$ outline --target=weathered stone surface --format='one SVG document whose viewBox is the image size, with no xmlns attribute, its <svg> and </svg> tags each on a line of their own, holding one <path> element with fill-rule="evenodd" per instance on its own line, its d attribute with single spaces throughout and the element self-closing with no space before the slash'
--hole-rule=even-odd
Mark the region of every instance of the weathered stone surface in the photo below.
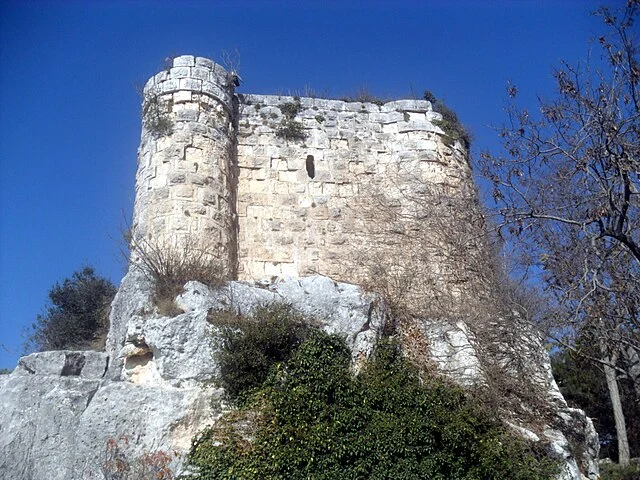
<svg viewBox="0 0 640 480">
<path fill-rule="evenodd" d="M 76 377 L 80 377 L 84 379 L 100 379 L 105 375 L 108 365 L 108 358 L 105 353 L 92 351 L 50 351 L 31 354 L 20 359 L 16 368 L 13 372 L 14 375 L 36 375 L 43 376 L 47 375 Z"/>
<path fill-rule="evenodd" d="M 219 391 L 201 385 L 196 388 L 175 388 L 162 385 L 137 385 L 127 382 L 104 382 L 78 377 L 69 377 L 41 374 L 25 375 L 15 374 L 0 376 L 0 478 L 16 480 L 83 480 L 89 478 L 103 478 L 100 469 L 104 461 L 108 440 L 116 440 L 123 446 L 131 463 L 146 451 L 178 449 L 183 452 L 189 447 L 191 439 L 199 429 L 212 422 L 219 413 L 213 409 L 211 400 L 220 395 Z"/>
<path fill-rule="evenodd" d="M 217 371 L 212 359 L 211 338 L 211 326 L 206 322 L 207 312 L 206 308 L 173 317 L 133 317 L 128 325 L 125 342 L 118 355 L 124 362 L 121 378 L 137 383 L 182 386 L 195 382 L 200 383 L 210 382 Z"/>
<path fill-rule="evenodd" d="M 78 448 L 77 435 L 80 418 L 100 386 L 100 379 L 89 380 L 79 377 L 64 377 L 45 373 L 28 375 L 17 373 L 0 376 L 0 478 L 21 480 L 68 479 L 73 478 L 72 471 L 76 452 Z"/>
<path fill-rule="evenodd" d="M 318 320 L 327 331 L 344 335 L 353 350 L 356 362 L 370 353 L 383 325 L 385 311 L 377 296 L 365 293 L 355 285 L 338 283 L 321 276 L 297 279 L 280 279 L 274 283 L 253 283 L 233 282 L 213 290 L 198 282 L 189 282 L 176 302 L 186 312 L 172 318 L 158 315 L 146 296 L 150 295 L 146 278 L 133 270 L 127 276 L 112 308 L 112 328 L 109 338 L 109 349 L 114 356 L 107 374 L 107 354 L 98 352 L 43 352 L 23 357 L 12 374 L 0 376 L 0 477 L 15 480 L 80 480 L 99 477 L 108 440 L 117 440 L 123 447 L 128 438 L 126 452 L 130 461 L 148 451 L 160 450 L 186 452 L 194 435 L 217 417 L 223 409 L 222 392 L 211 384 L 217 370 L 213 357 L 211 337 L 216 331 L 206 320 L 209 309 L 230 310 L 247 314 L 259 306 L 274 302 L 283 302 Z"/>
<path fill-rule="evenodd" d="M 553 377 L 549 358 L 536 334 L 531 330 L 523 328 L 518 351 L 518 355 L 526 355 L 531 362 L 531 375 L 528 380 L 533 388 L 540 387 L 547 402 L 555 407 L 555 421 L 553 426 L 546 427 L 539 435 L 522 426 L 509 423 L 512 428 L 528 439 L 534 441 L 543 440 L 549 444 L 549 453 L 555 458 L 562 461 L 562 470 L 557 480 L 599 479 L 597 462 L 599 447 L 599 439 L 592 422 L 582 410 L 569 408 Z M 467 387 L 483 383 L 485 378 L 476 345 L 476 340 L 471 334 L 468 326 L 461 321 L 453 325 L 447 322 L 423 320 L 417 322 L 429 345 L 429 359 L 435 363 L 442 374 L 462 386 Z M 580 458 L 575 457 L 575 451 L 580 452 Z M 537 351 L 527 351 L 533 349 Z"/>
<path fill-rule="evenodd" d="M 441 322 L 433 322 L 425 321 L 420 323 L 420 327 L 428 341 L 430 350 L 429 356 L 437 365 L 439 370 L 448 377 L 454 380 L 462 386 L 470 386 L 482 381 L 483 375 L 479 360 L 471 339 L 468 328 L 462 321 L 454 325 Z"/>
<path fill-rule="evenodd" d="M 123 360 L 120 356 L 120 350 L 123 346 L 129 322 L 136 316 L 144 316 L 153 311 L 153 305 L 151 301 L 153 286 L 147 277 L 137 268 L 131 268 L 122 281 L 112 304 L 110 314 L 110 327 L 106 344 L 106 352 L 110 360 L 108 374 L 109 378 L 119 378 Z"/>
<path fill-rule="evenodd" d="M 280 278 L 270 282 L 231 282 L 213 290 L 198 282 L 188 282 L 175 303 L 186 312 L 172 318 L 158 315 L 145 298 L 145 277 L 131 271 L 120 293 L 129 292 L 130 298 L 121 296 L 114 301 L 110 347 L 115 356 L 106 376 L 107 355 L 97 352 L 43 352 L 22 358 L 13 374 L 0 376 L 0 478 L 26 479 L 82 479 L 98 475 L 108 439 L 128 438 L 127 454 L 131 460 L 148 451 L 161 449 L 185 452 L 198 430 L 213 422 L 223 409 L 222 392 L 211 385 L 216 372 L 211 339 L 216 329 L 206 321 L 209 310 L 229 310 L 248 315 L 258 307 L 273 302 L 283 302 L 317 321 L 327 331 L 343 335 L 351 348 L 356 366 L 371 353 L 387 319 L 388 311 L 378 296 L 365 292 L 356 285 L 336 282 L 328 277 Z M 544 382 L 550 399 L 558 408 L 556 425 L 546 429 L 539 437 L 549 442 L 555 456 L 564 460 L 562 480 L 579 480 L 581 476 L 568 439 L 581 438 L 583 457 L 577 460 L 592 479 L 596 476 L 597 436 L 590 421 L 580 410 L 568 409 L 551 375 L 547 355 L 536 378 Z M 426 355 L 448 377 L 465 386 L 484 381 L 474 339 L 463 321 L 455 324 L 413 319 L 429 343 Z M 537 434 L 514 425 L 525 436 L 535 438 Z M 139 291 L 135 289 L 134 279 L 141 282 Z"/>
<path fill-rule="evenodd" d="M 355 358 L 364 358 L 368 357 L 381 333 L 387 313 L 379 296 L 365 293 L 361 288 L 355 285 L 336 282 L 328 277 L 316 275 L 302 278 L 278 278 L 272 283 L 257 283 L 229 282 L 225 287 L 212 291 L 198 282 L 189 282 L 185 287 L 185 291 L 177 300 L 177 304 L 183 309 L 201 315 L 210 309 L 219 310 L 228 310 L 243 314 L 250 314 L 257 307 L 276 302 L 289 304 L 296 310 L 317 321 L 328 332 L 344 336 Z"/>
<path fill-rule="evenodd" d="M 471 172 L 463 145 L 445 145 L 442 130 L 432 123 L 438 116 L 429 102 L 422 100 L 397 100 L 380 106 L 372 103 L 270 95 L 236 95 L 228 73 L 213 61 L 187 55 L 174 58 L 172 68 L 150 79 L 145 89 L 147 103 L 158 99 L 157 107 L 146 110 L 136 182 L 137 186 L 133 225 L 140 237 L 154 240 L 187 237 L 199 241 L 220 258 L 231 278 L 259 280 L 265 276 L 305 275 L 309 272 L 326 274 L 343 281 L 361 282 L 364 276 L 361 261 L 374 242 L 369 233 L 376 230 L 378 236 L 384 235 L 375 219 L 362 216 L 361 208 L 381 191 L 393 189 L 399 184 L 398 173 L 406 159 L 447 156 L 452 160 L 438 169 L 409 168 L 406 172 L 420 184 L 455 179 L 464 185 L 472 185 Z M 268 228 L 274 214 L 270 208 L 255 208 L 254 215 L 241 215 L 240 209 L 278 205 L 278 218 L 285 227 L 295 222 L 299 208 L 320 206 L 321 196 L 327 196 L 323 209 L 319 208 L 291 233 L 290 249 L 282 249 L 275 229 Z M 301 126 L 299 138 L 285 139 L 279 135 L 287 120 Z M 330 219 L 327 210 L 342 209 L 340 218 Z M 191 215 L 205 204 L 210 208 L 206 215 Z M 315 174 L 310 176 L 305 165 L 310 158 L 315 167 Z M 332 221 L 341 225 L 338 232 L 328 231 Z M 162 198 L 148 194 L 156 191 L 168 191 Z M 357 222 L 364 223 L 357 232 L 350 227 Z M 415 197 L 410 190 L 405 190 L 405 199 Z M 264 204 L 256 195 L 264 195 L 268 200 Z M 191 152 L 205 145 L 195 157 Z M 171 128 L 158 129 L 160 124 Z"/>
</svg>

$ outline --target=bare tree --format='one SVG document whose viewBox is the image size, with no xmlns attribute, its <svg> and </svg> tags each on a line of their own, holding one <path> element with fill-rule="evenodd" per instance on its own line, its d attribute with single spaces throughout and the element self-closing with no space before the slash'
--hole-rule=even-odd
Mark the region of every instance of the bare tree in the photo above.
<svg viewBox="0 0 640 480">
<path fill-rule="evenodd" d="M 544 421 L 553 422 L 557 409 L 548 393 L 550 387 L 542 338 L 529 321 L 537 310 L 532 304 L 534 297 L 526 298 L 508 282 L 499 257 L 500 243 L 489 234 L 475 188 L 466 176 L 466 168 L 460 168 L 457 175 L 422 177 L 416 174 L 420 166 L 408 161 L 387 169 L 381 183 L 367 185 L 367 194 L 350 212 L 364 239 L 354 257 L 365 277 L 362 282 L 372 290 L 381 293 L 391 308 L 393 324 L 388 326 L 392 331 L 397 327 L 406 354 L 420 368 L 434 368 L 433 359 L 424 353 L 430 351 L 433 335 L 447 336 L 443 332 L 463 332 L 470 342 L 478 369 L 472 375 L 477 395 L 504 419 L 535 429 Z M 466 377 L 469 364 L 452 363 L 442 368 L 458 379 Z M 454 151 L 458 161 L 465 161 L 461 142 Z"/>
<path fill-rule="evenodd" d="M 507 155 L 495 156 L 485 152 L 479 161 L 482 174 L 491 180 L 502 233 L 522 248 L 522 259 L 529 272 L 541 275 L 551 297 L 550 334 L 564 346 L 584 355 L 604 368 L 615 413 L 621 464 L 629 464 L 629 451 L 617 384 L 617 375 L 633 376 L 630 359 L 636 358 L 640 349 L 640 70 L 638 42 L 633 36 L 633 26 L 640 7 L 640 0 L 629 0 L 624 9 L 615 13 L 606 8 L 597 10 L 609 31 L 598 39 L 602 53 L 601 58 L 576 67 L 565 64 L 556 72 L 557 94 L 553 100 L 540 99 L 538 114 L 516 106 L 517 87 L 510 85 L 508 91 L 511 101 L 507 109 L 509 122 L 500 132 Z M 589 339 L 598 347 L 597 354 L 580 350 L 578 339 Z"/>
</svg>

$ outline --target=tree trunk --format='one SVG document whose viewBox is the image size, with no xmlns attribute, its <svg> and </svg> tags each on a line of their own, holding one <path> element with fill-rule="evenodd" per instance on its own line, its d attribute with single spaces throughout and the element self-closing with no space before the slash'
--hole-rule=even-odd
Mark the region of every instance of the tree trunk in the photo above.
<svg viewBox="0 0 640 480">
<path fill-rule="evenodd" d="M 618 442 L 618 451 L 619 455 L 618 460 L 619 464 L 624 467 L 628 466 L 630 461 L 630 454 L 625 422 L 615 370 L 610 366 L 605 363 L 604 369 L 607 385 L 613 409 L 616 431 Z"/>
<path fill-rule="evenodd" d="M 636 401 L 640 401 L 640 354 L 635 348 L 629 347 L 622 350 L 623 357 L 626 364 L 626 371 L 628 375 L 634 386 L 636 397 Z"/>
</svg>

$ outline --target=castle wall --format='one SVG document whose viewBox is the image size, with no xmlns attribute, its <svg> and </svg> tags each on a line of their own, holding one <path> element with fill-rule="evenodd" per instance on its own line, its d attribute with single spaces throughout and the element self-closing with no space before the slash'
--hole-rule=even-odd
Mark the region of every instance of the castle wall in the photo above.
<svg viewBox="0 0 640 480">
<path fill-rule="evenodd" d="M 405 281 L 420 277 L 420 291 L 435 289 L 437 283 L 450 290 L 471 269 L 461 269 L 459 264 L 468 260 L 457 252 L 454 237 L 463 237 L 469 214 L 475 214 L 469 205 L 455 204 L 461 199 L 476 199 L 466 150 L 438 127 L 441 117 L 426 100 L 402 100 L 381 104 L 263 95 L 234 95 L 234 77 L 209 59 L 186 56 L 174 58 L 172 67 L 150 79 L 144 90 L 142 139 L 139 151 L 132 242 L 146 251 L 157 249 L 162 252 L 175 248 L 178 255 L 195 248 L 222 260 L 227 276 L 254 280 L 275 276 L 300 276 L 319 273 L 344 281 L 364 283 L 373 275 L 394 276 Z M 395 285 L 394 290 L 408 290 L 407 285 Z"/>
<path fill-rule="evenodd" d="M 447 147 L 443 142 L 443 131 L 432 123 L 441 118 L 428 101 L 402 100 L 379 105 L 368 103 L 261 95 L 245 95 L 241 100 L 238 135 L 239 192 L 238 197 L 239 241 L 239 278 L 261 278 L 277 275 L 303 275 L 319 273 L 346 281 L 362 281 L 366 272 L 362 263 L 376 263 L 375 255 L 385 255 L 384 251 L 398 248 L 399 234 L 421 218 L 418 209 L 430 210 L 422 201 L 432 201 L 424 191 L 425 184 L 446 186 L 454 190 L 473 188 L 466 153 L 459 145 Z M 285 114 L 299 102 L 294 121 L 301 122 L 303 138 L 291 139 L 278 138 L 278 132 L 291 121 Z M 309 156 L 313 157 L 314 177 L 310 177 L 306 166 Z"/>
</svg>

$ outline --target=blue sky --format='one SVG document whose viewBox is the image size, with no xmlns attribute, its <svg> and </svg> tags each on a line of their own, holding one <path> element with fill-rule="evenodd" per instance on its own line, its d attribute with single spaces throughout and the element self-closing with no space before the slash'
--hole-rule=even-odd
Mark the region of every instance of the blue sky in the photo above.
<svg viewBox="0 0 640 480">
<path fill-rule="evenodd" d="M 118 284 L 125 270 L 119 252 L 119 230 L 132 209 L 137 148 L 140 134 L 140 99 L 135 89 L 162 68 L 164 57 L 188 53 L 220 60 L 224 51 L 239 53 L 243 93 L 301 93 L 310 88 L 320 95 L 345 96 L 365 87 L 376 96 L 402 98 L 421 94 L 427 88 L 453 108 L 474 136 L 473 153 L 499 147 L 492 127 L 502 124 L 506 82 L 517 84 L 522 101 L 534 107 L 536 95 L 549 96 L 553 91 L 552 71 L 562 58 L 573 64 L 586 57 L 595 35 L 603 31 L 600 19 L 589 15 L 601 2 L 586 0 L 538 0 L 310 1 L 58 1 L 0 1 L 0 368 L 13 368 L 21 351 L 23 329 L 31 324 L 46 302 L 49 288 L 86 263 Z M 624 5 L 621 0 L 608 2 L 609 6 Z"/>
</svg>

